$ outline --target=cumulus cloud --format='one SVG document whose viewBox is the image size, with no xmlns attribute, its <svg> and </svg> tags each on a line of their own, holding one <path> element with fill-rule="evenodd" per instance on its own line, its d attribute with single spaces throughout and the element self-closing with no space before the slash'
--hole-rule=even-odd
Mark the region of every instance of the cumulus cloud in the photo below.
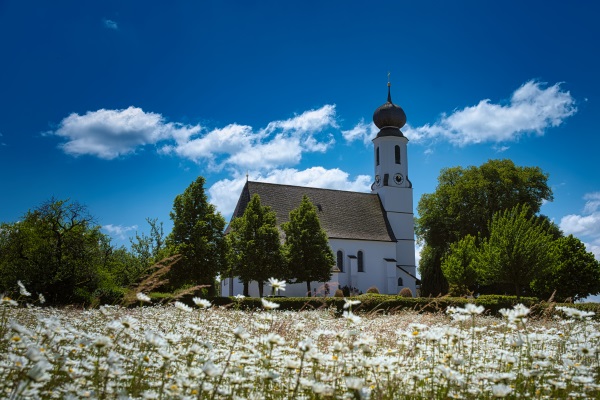
<svg viewBox="0 0 600 400">
<path fill-rule="evenodd" d="M 326 130 L 338 127 L 335 117 L 335 105 L 326 105 L 318 109 L 308 111 L 285 120 L 271 121 L 265 128 L 257 129 L 247 125 L 233 124 L 209 130 L 199 125 L 189 125 L 173 122 L 167 122 L 161 114 L 145 111 L 134 106 L 120 110 L 110 110 L 102 109 L 81 115 L 74 113 L 63 119 L 56 130 L 50 133 L 67 140 L 59 146 L 68 154 L 76 156 L 87 154 L 105 159 L 112 159 L 132 153 L 146 145 L 156 145 L 162 154 L 172 154 L 198 163 L 203 162 L 213 169 L 217 170 L 227 166 L 235 168 L 268 170 L 272 168 L 298 164 L 304 152 L 325 152 L 335 143 L 333 135 Z"/>
<path fill-rule="evenodd" d="M 588 250 L 594 253 L 597 259 L 600 260 L 600 192 L 595 192 L 584 195 L 584 199 L 586 203 L 583 210 L 582 215 L 576 214 L 572 214 L 562 217 L 559 225 L 562 231 L 566 234 L 572 234 L 579 237 L 586 238 L 585 243 Z"/>
<path fill-rule="evenodd" d="M 369 144 L 376 135 L 379 129 L 372 123 L 365 123 L 364 119 L 361 119 L 352 129 L 348 130 L 342 131 L 342 135 L 347 142 L 352 142 L 356 140 L 362 141 L 366 144 Z"/>
<path fill-rule="evenodd" d="M 215 129 L 203 135 L 182 141 L 175 145 L 167 145 L 162 148 L 162 152 L 175 154 L 196 162 L 207 161 L 212 168 L 219 169 L 226 166 L 252 170 L 260 169 L 265 170 L 299 163 L 304 152 L 324 152 L 335 143 L 332 135 L 325 132 L 328 128 L 337 128 L 334 105 L 326 105 L 318 109 L 306 111 L 289 119 L 269 122 L 266 127 L 255 131 L 251 126 L 234 124 L 229 125 L 221 129 Z"/>
<path fill-rule="evenodd" d="M 141 108 L 130 107 L 122 110 L 110 110 L 102 109 L 81 115 L 74 113 L 63 119 L 54 134 L 68 140 L 60 146 L 67 154 L 76 156 L 83 155 L 91 155 L 106 159 L 113 159 L 120 156 L 132 153 L 139 147 L 149 144 L 154 144 L 162 140 L 173 139 L 180 141 L 184 141 L 201 130 L 201 126 L 190 126 L 176 123 L 166 122 L 160 114 L 149 112 L 144 112 Z"/>
<path fill-rule="evenodd" d="M 299 170 L 291 168 L 279 169 L 275 169 L 267 172 L 255 171 L 249 173 L 250 180 L 255 181 L 284 184 L 300 186 L 324 188 L 363 192 L 370 192 L 371 177 L 367 175 L 359 175 L 355 179 L 351 179 L 348 173 L 336 168 L 332 169 L 326 169 L 319 166 L 303 170 Z M 229 216 L 234 211 L 240 193 L 246 181 L 246 176 L 240 175 L 230 179 L 224 179 L 217 182 L 208 189 L 210 200 L 224 216 Z"/>
<path fill-rule="evenodd" d="M 566 118 L 577 112 L 575 101 L 568 91 L 563 91 L 558 83 L 548 87 L 544 83 L 529 81 L 516 90 L 512 95 L 509 104 L 493 104 L 490 99 L 481 100 L 477 105 L 468 107 L 455 111 L 449 115 L 443 115 L 437 123 L 414 127 L 407 125 L 404 130 L 407 137 L 415 142 L 436 139 L 446 140 L 455 145 L 462 146 L 469 144 L 511 142 L 517 141 L 520 137 L 528 134 L 543 135 L 546 129 L 561 125 Z"/>
<path fill-rule="evenodd" d="M 104 25 L 107 29 L 118 30 L 118 26 L 117 22 L 114 21 L 109 19 L 103 19 L 103 23 Z"/>
<path fill-rule="evenodd" d="M 128 232 L 135 231 L 138 229 L 138 225 L 129 226 L 115 225 L 110 224 L 102 226 L 102 229 L 109 233 L 111 236 L 116 237 L 120 239 L 124 239 L 126 238 L 125 234 Z"/>
</svg>

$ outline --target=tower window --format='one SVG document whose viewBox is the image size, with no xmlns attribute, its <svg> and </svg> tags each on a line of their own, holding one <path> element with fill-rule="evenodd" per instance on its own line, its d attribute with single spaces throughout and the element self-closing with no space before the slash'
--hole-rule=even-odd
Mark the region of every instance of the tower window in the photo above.
<svg viewBox="0 0 600 400">
<path fill-rule="evenodd" d="M 398 279 L 398 286 L 404 286 L 403 284 L 403 280 L 400 276 Z"/>
<path fill-rule="evenodd" d="M 396 145 L 395 148 L 395 162 L 396 164 L 400 164 L 400 146 Z"/>
<path fill-rule="evenodd" d="M 379 166 L 380 164 L 379 147 L 377 147 L 376 150 L 376 165 Z"/>
<path fill-rule="evenodd" d="M 363 251 L 358 251 L 357 256 L 357 260 L 358 272 L 364 272 L 364 256 Z"/>
<path fill-rule="evenodd" d="M 337 267 L 342 273 L 343 271 L 343 257 L 344 259 L 343 252 L 340 250 L 338 250 L 337 253 Z"/>
</svg>

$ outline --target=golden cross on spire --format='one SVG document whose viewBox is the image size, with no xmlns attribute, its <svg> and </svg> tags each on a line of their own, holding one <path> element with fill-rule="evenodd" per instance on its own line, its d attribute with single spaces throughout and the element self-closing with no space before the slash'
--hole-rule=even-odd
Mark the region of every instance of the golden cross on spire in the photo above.
<svg viewBox="0 0 600 400">
<path fill-rule="evenodd" d="M 388 72 L 387 77 L 388 77 L 388 81 L 387 85 L 390 86 L 391 86 L 390 81 L 390 72 Z"/>
</svg>

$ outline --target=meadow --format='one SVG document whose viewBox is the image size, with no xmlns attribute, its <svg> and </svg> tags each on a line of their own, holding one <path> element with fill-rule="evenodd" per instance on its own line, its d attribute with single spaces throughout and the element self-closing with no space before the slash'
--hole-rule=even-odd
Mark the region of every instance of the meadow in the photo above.
<svg viewBox="0 0 600 400">
<path fill-rule="evenodd" d="M 554 315 L 533 319 L 524 305 L 502 311 L 502 318 L 486 316 L 483 308 L 472 304 L 435 313 L 400 312 L 388 314 L 356 312 L 360 300 L 347 298 L 343 315 L 331 309 L 296 312 L 278 311 L 276 302 L 264 300 L 262 310 L 247 311 L 213 306 L 207 300 L 195 298 L 195 308 L 179 303 L 161 306 L 146 303 L 149 299 L 140 293 L 140 306 L 133 308 L 110 306 L 87 310 L 81 309 L 26 306 L 27 297 L 17 301 L 4 297 L 0 305 L 0 398 L 16 399 L 391 399 L 600 398 L 599 372 L 600 324 L 590 319 L 593 313 L 560 307 Z"/>
</svg>

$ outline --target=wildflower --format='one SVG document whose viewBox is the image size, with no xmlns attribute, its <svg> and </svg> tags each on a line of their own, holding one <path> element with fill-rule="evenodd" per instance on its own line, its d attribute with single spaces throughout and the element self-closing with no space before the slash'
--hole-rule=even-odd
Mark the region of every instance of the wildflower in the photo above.
<svg viewBox="0 0 600 400">
<path fill-rule="evenodd" d="M 206 309 L 210 308 L 212 305 L 213 304 L 209 301 L 208 300 L 197 297 L 195 297 L 194 296 L 193 301 L 198 307 Z"/>
<path fill-rule="evenodd" d="M 271 345 L 283 345 L 285 342 L 284 338 L 279 335 L 276 333 L 271 332 L 261 338 L 262 343 L 267 343 Z"/>
<path fill-rule="evenodd" d="M 354 377 L 347 377 L 345 380 L 347 388 L 351 390 L 358 390 L 362 389 L 363 385 L 363 380 L 362 378 Z"/>
<path fill-rule="evenodd" d="M 485 308 L 482 306 L 476 306 L 475 304 L 471 303 L 467 303 L 464 308 L 464 312 L 467 314 L 472 315 L 478 315 L 484 312 Z"/>
<path fill-rule="evenodd" d="M 585 311 L 570 307 L 565 307 L 559 306 L 555 308 L 561 311 L 569 317 L 576 319 L 581 319 L 595 315 L 595 313 L 590 311 Z"/>
<path fill-rule="evenodd" d="M 281 281 L 274 278 L 269 278 L 268 280 L 269 284 L 275 292 L 275 290 L 280 290 L 285 291 L 286 287 L 286 282 L 285 280 L 281 280 Z"/>
<path fill-rule="evenodd" d="M 245 296 L 242 294 L 238 294 L 233 297 L 238 301 L 244 300 L 243 299 L 247 296 Z"/>
<path fill-rule="evenodd" d="M 342 316 L 347 320 L 353 323 L 357 324 L 360 322 L 361 318 L 350 311 L 344 311 Z"/>
<path fill-rule="evenodd" d="M 192 308 L 181 302 L 177 301 L 174 303 L 174 307 L 182 311 L 188 312 L 192 312 Z"/>
<path fill-rule="evenodd" d="M 239 326 L 235 328 L 233 332 L 236 337 L 242 341 L 247 339 L 251 336 L 250 335 L 243 327 Z"/>
<path fill-rule="evenodd" d="M 39 292 L 38 297 L 40 304 L 44 304 L 46 301 L 46 300 L 43 294 Z"/>
<path fill-rule="evenodd" d="M 139 301 L 144 302 L 152 303 L 150 297 L 145 294 L 141 292 L 138 292 L 136 295 L 136 297 Z"/>
<path fill-rule="evenodd" d="M 261 298 L 261 300 L 262 304 L 265 309 L 274 309 L 279 308 L 280 305 L 276 303 L 269 301 L 263 298 Z"/>
<path fill-rule="evenodd" d="M 302 351 L 302 352 L 306 352 L 312 349 L 313 345 L 312 341 L 309 339 L 304 339 L 298 343 L 298 349 Z"/>
<path fill-rule="evenodd" d="M 18 303 L 7 296 L 2 295 L 1 297 L 0 295 L 0 305 L 7 303 L 9 306 L 17 306 L 18 304 Z"/>
<path fill-rule="evenodd" d="M 20 294 L 24 296 L 31 296 L 31 293 L 27 291 L 27 290 L 20 280 L 16 282 L 17 283 L 20 289 Z"/>
<path fill-rule="evenodd" d="M 497 398 L 499 398 L 506 397 L 512 390 L 513 389 L 509 386 L 501 383 L 492 386 L 492 395 Z"/>
<path fill-rule="evenodd" d="M 50 369 L 52 365 L 48 361 L 44 360 L 40 360 L 28 371 L 27 375 L 32 381 L 39 382 L 48 378 L 46 371 Z"/>
<path fill-rule="evenodd" d="M 220 373 L 219 369 L 216 367 L 212 361 L 208 361 L 203 365 L 202 370 L 207 376 L 212 377 L 219 375 Z"/>
<path fill-rule="evenodd" d="M 96 348 L 101 349 L 107 347 L 111 347 L 112 345 L 112 341 L 109 337 L 105 336 L 99 336 L 94 340 L 93 344 Z"/>
<path fill-rule="evenodd" d="M 344 301 L 345 303 L 343 307 L 345 309 L 347 309 L 355 305 L 357 305 L 361 303 L 361 301 L 359 300 L 349 300 L 345 298 L 344 297 Z"/>
</svg>

